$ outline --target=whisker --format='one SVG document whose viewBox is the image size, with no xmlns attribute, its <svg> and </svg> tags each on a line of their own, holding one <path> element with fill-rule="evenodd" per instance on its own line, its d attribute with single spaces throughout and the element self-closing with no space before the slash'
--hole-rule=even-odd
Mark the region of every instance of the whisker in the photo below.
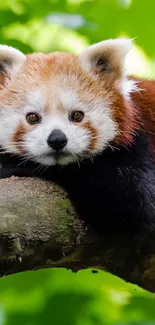
<svg viewBox="0 0 155 325">
<path fill-rule="evenodd" d="M 42 165 L 38 165 L 37 167 L 32 170 L 35 171 L 40 171 L 40 170 L 42 167 Z"/>
<path fill-rule="evenodd" d="M 106 143 L 109 148 L 114 152 L 114 150 L 113 146 L 111 146 L 108 142 Z"/>
<path fill-rule="evenodd" d="M 21 162 L 19 164 L 18 162 L 18 167 L 30 160 L 29 157 L 27 158 L 23 158 Z"/>
<path fill-rule="evenodd" d="M 80 169 L 80 162 L 78 158 L 78 155 L 75 154 L 69 151 L 69 154 L 72 155 L 75 159 Z"/>
<path fill-rule="evenodd" d="M 94 160 L 92 155 L 90 154 L 83 153 L 83 155 L 82 156 L 87 159 L 90 159 L 91 162 L 94 163 Z"/>
<path fill-rule="evenodd" d="M 44 166 L 46 165 L 40 163 L 37 167 L 33 169 L 33 171 L 37 171 L 41 174 L 39 175 L 41 175 L 47 170 L 48 166 Z M 45 159 L 45 154 L 44 157 Z M 42 162 L 42 159 L 41 160 Z M 40 173 L 40 172 L 41 172 L 42 173 Z"/>
</svg>

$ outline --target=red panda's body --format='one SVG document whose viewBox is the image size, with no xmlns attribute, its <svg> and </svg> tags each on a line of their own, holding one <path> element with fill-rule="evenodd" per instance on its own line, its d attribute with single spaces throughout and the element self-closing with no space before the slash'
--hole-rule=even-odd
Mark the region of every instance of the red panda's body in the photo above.
<svg viewBox="0 0 155 325">
<path fill-rule="evenodd" d="M 123 40 L 110 40 L 92 46 L 78 57 L 70 53 L 42 54 L 34 54 L 27 57 L 13 49 L 0 47 L 0 71 L 2 71 L 0 81 L 0 146 L 5 155 L 0 155 L 0 178 L 12 175 L 23 176 L 39 176 L 58 183 L 66 189 L 81 218 L 102 234 L 108 231 L 133 236 L 144 236 L 155 232 L 155 81 L 129 78 L 124 74 L 124 58 L 129 49 L 129 41 Z M 41 166 L 41 174 L 37 167 Z"/>
</svg>

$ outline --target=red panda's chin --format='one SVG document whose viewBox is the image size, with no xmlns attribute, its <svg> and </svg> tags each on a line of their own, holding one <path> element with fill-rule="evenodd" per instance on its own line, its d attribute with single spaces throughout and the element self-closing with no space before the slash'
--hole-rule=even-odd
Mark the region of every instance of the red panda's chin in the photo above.
<svg viewBox="0 0 155 325">
<path fill-rule="evenodd" d="M 33 160 L 34 161 L 42 165 L 47 166 L 63 165 L 67 165 L 71 163 L 73 163 L 77 160 L 74 155 L 69 154 L 67 155 L 54 155 L 40 156 L 34 157 Z"/>
</svg>

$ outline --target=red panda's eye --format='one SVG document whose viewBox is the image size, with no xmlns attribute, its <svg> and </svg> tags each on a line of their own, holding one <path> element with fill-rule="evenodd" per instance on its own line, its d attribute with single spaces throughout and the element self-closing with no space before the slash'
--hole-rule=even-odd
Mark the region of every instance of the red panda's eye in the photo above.
<svg viewBox="0 0 155 325">
<path fill-rule="evenodd" d="M 84 117 L 84 113 L 81 111 L 73 111 L 70 116 L 69 119 L 70 121 L 75 122 L 81 122 L 82 121 Z"/>
<path fill-rule="evenodd" d="M 26 115 L 26 119 L 29 124 L 36 124 L 40 122 L 41 121 L 41 117 L 36 113 L 31 112 Z"/>
</svg>

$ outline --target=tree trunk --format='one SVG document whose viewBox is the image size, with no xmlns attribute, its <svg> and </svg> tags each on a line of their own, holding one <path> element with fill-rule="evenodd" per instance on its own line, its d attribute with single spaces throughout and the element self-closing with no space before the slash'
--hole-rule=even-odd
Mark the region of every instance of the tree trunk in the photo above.
<svg viewBox="0 0 155 325">
<path fill-rule="evenodd" d="M 127 281 L 137 284 L 150 291 L 155 292 L 155 241 L 148 240 L 143 244 L 139 242 L 135 244 L 120 240 L 120 238 L 101 238 L 82 222 L 75 212 L 65 192 L 60 188 L 50 182 L 43 181 L 38 179 L 13 177 L 0 180 L 0 276 L 6 275 L 22 271 L 33 269 L 39 269 L 49 267 L 63 267 L 70 268 L 75 271 L 81 269 L 89 267 L 98 267 L 103 269 L 123 278 Z"/>
</svg>

